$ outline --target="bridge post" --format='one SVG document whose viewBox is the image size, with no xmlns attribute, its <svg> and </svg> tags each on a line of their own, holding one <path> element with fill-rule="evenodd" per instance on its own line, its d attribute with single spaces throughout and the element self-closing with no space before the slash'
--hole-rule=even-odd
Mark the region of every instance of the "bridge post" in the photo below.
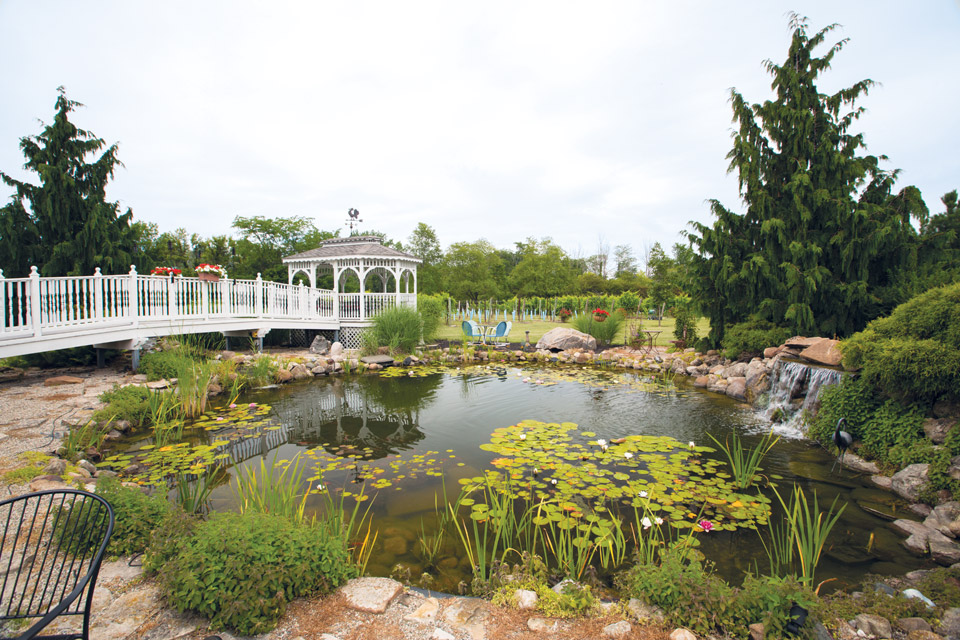
<svg viewBox="0 0 960 640">
<path fill-rule="evenodd" d="M 100 321 L 103 317 L 103 309 L 101 308 L 102 298 L 101 288 L 102 286 L 102 275 L 100 267 L 96 267 L 94 272 L 93 291 L 92 295 L 93 307 L 93 316 L 95 321 Z M 100 355 L 98 350 L 98 365 L 99 367 Z"/>
<path fill-rule="evenodd" d="M 263 317 L 263 283 L 261 273 L 257 272 L 254 296 L 255 300 L 255 310 L 258 317 Z"/>
<path fill-rule="evenodd" d="M 134 326 L 138 325 L 138 295 L 137 278 L 138 276 L 135 265 L 131 265 L 128 280 L 128 311 L 131 322 Z"/>
<path fill-rule="evenodd" d="M 40 277 L 36 266 L 31 266 L 30 271 L 30 309 L 31 325 L 34 337 L 39 337 L 42 335 L 41 326 L 41 320 L 42 310 L 40 284 Z"/>
<path fill-rule="evenodd" d="M 0 271 L 0 332 L 6 327 L 7 320 L 6 315 L 6 302 L 7 294 L 4 280 L 5 280 L 2 268 Z"/>
<path fill-rule="evenodd" d="M 301 310 L 301 316 L 304 320 L 308 318 L 308 311 L 307 290 L 302 281 L 301 280 L 299 290 Z"/>
</svg>

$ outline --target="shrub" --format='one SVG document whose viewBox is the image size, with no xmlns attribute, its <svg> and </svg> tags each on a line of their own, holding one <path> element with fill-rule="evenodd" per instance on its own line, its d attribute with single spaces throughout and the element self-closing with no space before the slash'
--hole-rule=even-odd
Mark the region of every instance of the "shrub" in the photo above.
<svg viewBox="0 0 960 640">
<path fill-rule="evenodd" d="M 143 552 L 147 547 L 152 532 L 157 529 L 167 516 L 170 508 L 165 496 L 159 493 L 149 497 L 139 489 L 125 487 L 115 478 L 105 478 L 98 480 L 96 492 L 112 505 L 115 515 L 115 528 L 108 547 L 108 552 L 113 555 L 129 555 Z"/>
<path fill-rule="evenodd" d="M 372 318 L 372 325 L 367 332 L 373 342 L 380 346 L 388 346 L 393 349 L 408 353 L 412 353 L 420 341 L 423 330 L 423 319 L 417 311 L 406 307 L 394 306 L 384 310 Z"/>
<path fill-rule="evenodd" d="M 636 314 L 642 301 L 639 295 L 632 291 L 624 291 L 617 299 L 616 306 L 626 310 L 627 314 Z"/>
<path fill-rule="evenodd" d="M 159 571 L 161 590 L 172 605 L 182 612 L 190 610 L 209 617 L 213 626 L 225 626 L 240 634 L 251 635 L 269 631 L 285 611 L 287 603 L 295 598 L 328 592 L 358 573 L 350 562 L 345 538 L 330 536 L 323 527 L 295 523 L 286 519 L 260 514 L 222 513 L 197 526 L 194 535 L 181 543 L 179 550 Z"/>
<path fill-rule="evenodd" d="M 697 317 L 687 305 L 678 305 L 674 312 L 675 320 L 674 337 L 684 348 L 697 342 L 698 338 L 696 326 L 697 322 Z"/>
<path fill-rule="evenodd" d="M 417 309 L 421 316 L 423 324 L 422 329 L 424 341 L 433 341 L 436 337 L 438 328 L 443 318 L 445 311 L 443 300 L 440 296 L 435 296 L 423 294 L 419 294 L 417 298 Z"/>
<path fill-rule="evenodd" d="M 151 408 L 150 400 L 152 392 L 144 387 L 132 385 L 125 387 L 116 386 L 112 389 L 101 394 L 99 399 L 108 405 L 94 414 L 93 419 L 101 423 L 110 420 L 128 420 L 134 427 L 145 426 L 150 424 Z"/>
<path fill-rule="evenodd" d="M 616 312 L 611 314 L 602 322 L 597 322 L 594 318 L 594 314 L 583 314 L 575 317 L 572 324 L 575 329 L 588 334 L 595 338 L 599 344 L 610 344 L 620 333 L 624 322 L 624 318 L 622 314 Z"/>
<path fill-rule="evenodd" d="M 768 321 L 754 317 L 746 321 L 731 326 L 726 330 L 723 340 L 724 354 L 727 358 L 734 359 L 739 358 L 742 353 L 755 354 L 762 353 L 765 348 L 779 345 L 792 336 L 788 328 L 778 326 Z"/>
<path fill-rule="evenodd" d="M 934 400 L 941 396 L 960 398 L 960 282 L 930 290 L 895 308 L 890 316 L 872 321 L 865 330 L 856 334 L 841 344 L 845 367 L 861 369 L 865 381 L 890 396 L 906 400 Z"/>
<path fill-rule="evenodd" d="M 140 362 L 139 371 L 147 376 L 148 380 L 154 380 L 176 378 L 179 370 L 187 364 L 193 362 L 194 358 L 183 349 L 178 347 L 173 349 L 152 351 L 143 355 Z"/>
</svg>

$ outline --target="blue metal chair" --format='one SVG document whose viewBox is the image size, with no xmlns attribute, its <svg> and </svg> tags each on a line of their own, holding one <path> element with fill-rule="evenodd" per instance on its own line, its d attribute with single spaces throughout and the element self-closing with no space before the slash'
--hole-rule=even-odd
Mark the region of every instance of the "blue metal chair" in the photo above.
<svg viewBox="0 0 960 640">
<path fill-rule="evenodd" d="M 487 341 L 495 344 L 498 342 L 502 342 L 507 330 L 507 321 L 500 321 L 493 331 L 486 335 Z"/>
<path fill-rule="evenodd" d="M 481 342 L 483 338 L 483 334 L 480 329 L 479 325 L 475 321 L 465 320 L 462 324 L 462 330 L 466 338 L 474 341 L 475 342 Z"/>
</svg>

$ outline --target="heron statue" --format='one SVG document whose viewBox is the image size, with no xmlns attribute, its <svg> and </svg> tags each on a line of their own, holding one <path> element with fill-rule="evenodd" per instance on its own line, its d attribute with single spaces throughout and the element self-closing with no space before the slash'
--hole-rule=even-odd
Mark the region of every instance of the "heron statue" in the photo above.
<svg viewBox="0 0 960 640">
<path fill-rule="evenodd" d="M 833 443 L 837 446 L 839 452 L 831 471 L 832 474 L 837 464 L 842 462 L 843 457 L 846 451 L 853 443 L 853 437 L 847 432 L 840 429 L 846 419 L 841 417 L 838 421 L 833 434 L 832 439 Z"/>
</svg>

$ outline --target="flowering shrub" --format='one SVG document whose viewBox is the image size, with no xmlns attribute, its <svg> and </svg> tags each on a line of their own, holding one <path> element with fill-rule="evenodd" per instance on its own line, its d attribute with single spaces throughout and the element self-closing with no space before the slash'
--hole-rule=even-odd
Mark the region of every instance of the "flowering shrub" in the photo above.
<svg viewBox="0 0 960 640">
<path fill-rule="evenodd" d="M 226 273 L 225 269 L 220 265 L 214 265 L 203 263 L 194 268 L 197 274 L 206 273 L 218 275 L 220 277 L 225 277 Z"/>
<path fill-rule="evenodd" d="M 182 275 L 182 271 L 178 268 L 161 266 L 157 266 L 151 270 L 150 275 L 168 276 L 172 275 L 178 277 Z"/>
<path fill-rule="evenodd" d="M 561 321 L 561 322 L 565 322 L 572 316 L 572 312 L 565 308 L 559 309 L 558 315 Z"/>
</svg>

